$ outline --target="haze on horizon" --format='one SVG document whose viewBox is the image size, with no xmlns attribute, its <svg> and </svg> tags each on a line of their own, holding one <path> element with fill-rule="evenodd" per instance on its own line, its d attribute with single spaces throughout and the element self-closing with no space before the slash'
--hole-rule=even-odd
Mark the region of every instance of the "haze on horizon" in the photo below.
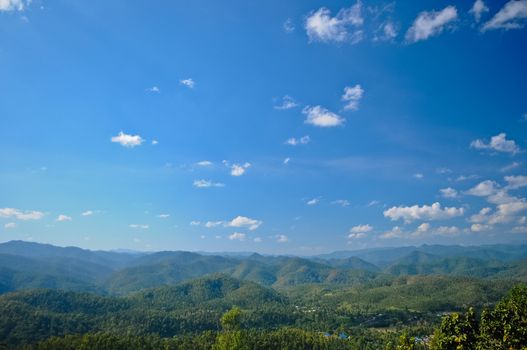
<svg viewBox="0 0 527 350">
<path fill-rule="evenodd" d="M 527 242 L 527 178 L 526 161 L 527 99 L 526 0 L 458 2 L 446 1 L 406 4 L 378 1 L 303 1 L 251 3 L 244 1 L 162 3 L 117 1 L 7 0 L 0 3 L 0 243 L 21 240 L 95 249 L 222 251 L 245 251 L 276 254 L 314 255 L 331 251 L 428 244 L 474 245 Z"/>
</svg>

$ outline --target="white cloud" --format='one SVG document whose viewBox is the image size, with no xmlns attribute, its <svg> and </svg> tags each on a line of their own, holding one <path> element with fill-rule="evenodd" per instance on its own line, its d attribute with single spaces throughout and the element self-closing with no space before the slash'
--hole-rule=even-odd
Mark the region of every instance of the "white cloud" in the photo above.
<svg viewBox="0 0 527 350">
<path fill-rule="evenodd" d="M 457 182 L 465 181 L 468 180 L 477 179 L 480 177 L 477 175 L 460 175 L 454 180 Z"/>
<path fill-rule="evenodd" d="M 294 138 L 290 138 L 284 142 L 285 144 L 293 146 L 300 145 L 304 145 L 309 143 L 311 139 L 309 139 L 311 138 L 307 135 L 298 139 L 293 137 Z"/>
<path fill-rule="evenodd" d="M 412 175 L 414 178 L 419 179 L 423 179 L 424 177 L 425 176 L 421 173 L 416 173 Z"/>
<path fill-rule="evenodd" d="M 418 226 L 416 231 L 415 233 L 417 236 L 422 235 L 426 233 L 430 230 L 431 225 L 428 223 L 423 223 Z"/>
<path fill-rule="evenodd" d="M 336 200 L 330 203 L 337 205 L 339 205 L 343 207 L 346 207 L 350 205 L 350 202 L 347 200 L 343 199 L 340 199 Z"/>
<path fill-rule="evenodd" d="M 288 157 L 283 160 L 283 164 L 286 165 L 290 162 L 291 159 Z"/>
<path fill-rule="evenodd" d="M 339 126 L 344 124 L 345 119 L 338 115 L 318 105 L 313 107 L 308 106 L 303 109 L 302 113 L 306 115 L 307 117 L 305 121 L 306 124 L 310 124 L 319 127 L 334 127 Z"/>
<path fill-rule="evenodd" d="M 256 243 L 261 243 L 262 242 L 262 238 L 260 237 L 255 237 L 253 241 Z"/>
<path fill-rule="evenodd" d="M 238 216 L 236 217 L 226 224 L 226 226 L 233 227 L 246 227 L 250 230 L 252 231 L 257 229 L 263 222 L 259 220 L 252 219 L 244 216 Z"/>
<path fill-rule="evenodd" d="M 30 0 L 25 1 L 21 0 L 0 0 L 0 11 L 22 11 L 25 9 L 26 5 L 30 4 Z"/>
<path fill-rule="evenodd" d="M 130 228 L 139 229 L 149 229 L 149 225 L 143 224 L 130 224 L 129 226 Z"/>
<path fill-rule="evenodd" d="M 151 145 L 157 145 L 159 143 L 158 140 L 154 139 L 151 141 Z"/>
<path fill-rule="evenodd" d="M 159 217 L 157 218 L 164 219 L 169 218 L 171 216 L 168 214 L 160 214 L 156 216 Z"/>
<path fill-rule="evenodd" d="M 95 213 L 91 210 L 88 210 L 83 212 L 82 211 L 81 216 L 91 216 Z"/>
<path fill-rule="evenodd" d="M 318 198 L 314 198 L 306 202 L 307 205 L 315 205 L 319 203 L 319 199 Z"/>
<path fill-rule="evenodd" d="M 179 83 L 191 89 L 195 87 L 196 83 L 192 78 L 187 78 L 189 79 L 181 79 Z"/>
<path fill-rule="evenodd" d="M 121 131 L 118 135 L 111 138 L 111 142 L 118 143 L 125 147 L 130 148 L 132 148 L 141 145 L 145 140 L 139 135 L 132 135 L 126 134 Z"/>
<path fill-rule="evenodd" d="M 246 162 L 243 164 L 234 164 L 231 166 L 231 170 L 230 174 L 233 176 L 242 176 L 251 165 L 250 163 Z"/>
<path fill-rule="evenodd" d="M 514 169 L 518 168 L 521 164 L 520 162 L 512 162 L 512 163 L 508 165 L 501 168 L 500 171 L 503 172 L 507 172 Z"/>
<path fill-rule="evenodd" d="M 295 29 L 295 27 L 291 18 L 288 18 L 283 24 L 283 28 L 286 33 L 292 33 Z"/>
<path fill-rule="evenodd" d="M 525 24 L 525 19 L 527 19 L 527 0 L 512 0 L 507 2 L 504 6 L 499 12 L 494 15 L 494 17 L 484 24 L 481 31 L 496 29 L 516 29 L 523 28 Z"/>
<path fill-rule="evenodd" d="M 153 86 L 151 87 L 146 89 L 147 92 L 156 93 L 160 93 L 160 88 L 157 86 Z"/>
<path fill-rule="evenodd" d="M 470 228 L 471 231 L 474 232 L 479 232 L 488 231 L 492 229 L 493 228 L 491 225 L 481 224 L 472 224 Z"/>
<path fill-rule="evenodd" d="M 362 232 L 357 232 L 359 233 L 351 233 L 347 235 L 348 239 L 360 239 L 366 237 L 366 234 Z"/>
<path fill-rule="evenodd" d="M 7 229 L 11 229 L 16 228 L 17 224 L 15 222 L 12 222 L 4 224 L 4 228 Z"/>
<path fill-rule="evenodd" d="M 505 187 L 508 189 L 518 189 L 527 186 L 527 176 L 507 176 L 503 179 L 509 184 Z"/>
<path fill-rule="evenodd" d="M 280 234 L 281 235 L 277 235 L 276 238 L 278 243 L 284 243 L 288 242 L 288 237 L 286 235 Z"/>
<path fill-rule="evenodd" d="M 387 21 L 383 23 L 377 28 L 376 33 L 373 40 L 376 41 L 391 41 L 397 37 L 398 33 L 398 27 L 394 22 L 390 21 Z"/>
<path fill-rule="evenodd" d="M 359 106 L 360 101 L 362 98 L 364 94 L 364 88 L 363 90 L 360 84 L 356 84 L 355 86 L 351 87 L 345 87 L 344 89 L 344 93 L 341 98 L 342 100 L 346 102 L 346 104 L 344 108 L 346 110 L 357 110 Z"/>
<path fill-rule="evenodd" d="M 59 214 L 56 220 L 57 221 L 59 222 L 72 221 L 72 218 L 69 216 L 63 214 Z"/>
<path fill-rule="evenodd" d="M 460 232 L 460 230 L 458 227 L 454 226 L 441 226 L 436 229 L 435 228 L 435 233 L 439 234 L 440 235 L 444 235 L 448 236 L 450 235 L 454 235 Z"/>
<path fill-rule="evenodd" d="M 489 196 L 494 194 L 498 191 L 499 187 L 499 185 L 494 181 L 488 180 L 484 180 L 486 181 L 481 182 L 474 187 L 465 192 L 467 193 L 467 194 L 475 196 L 484 197 Z"/>
<path fill-rule="evenodd" d="M 200 221 L 196 221 L 194 220 L 190 222 L 190 225 L 193 226 L 198 226 L 202 223 Z"/>
<path fill-rule="evenodd" d="M 441 33 L 447 24 L 457 19 L 457 9 L 453 6 L 448 6 L 441 11 L 421 12 L 408 30 L 405 37 L 408 42 L 415 42 L 428 39 L 429 37 L 437 35 Z"/>
<path fill-rule="evenodd" d="M 493 136 L 488 144 L 482 140 L 478 139 L 471 142 L 470 147 L 480 150 L 491 150 L 499 152 L 510 153 L 514 154 L 520 151 L 519 146 L 517 146 L 514 140 L 507 140 L 505 132 L 500 134 Z"/>
<path fill-rule="evenodd" d="M 415 205 L 410 207 L 406 206 L 393 207 L 384 211 L 383 215 L 393 221 L 401 219 L 406 223 L 409 223 L 418 220 L 441 220 L 448 219 L 464 215 L 464 208 L 446 207 L 442 208 L 440 203 L 436 202 L 431 205 L 432 206 L 426 205 L 421 206 Z"/>
<path fill-rule="evenodd" d="M 373 227 L 371 225 L 367 224 L 360 224 L 362 225 L 358 225 L 351 228 L 350 231 L 351 234 L 362 233 L 367 233 L 372 231 L 373 229 Z"/>
<path fill-rule="evenodd" d="M 397 226 L 394 226 L 391 230 L 384 233 L 379 237 L 383 239 L 399 238 L 404 236 L 404 232 L 401 227 Z"/>
<path fill-rule="evenodd" d="M 282 103 L 279 105 L 274 106 L 275 109 L 280 110 L 286 110 L 294 108 L 298 106 L 299 105 L 291 96 L 285 95 L 282 99 Z"/>
<path fill-rule="evenodd" d="M 212 162 L 207 160 L 205 160 L 195 163 L 196 165 L 204 167 L 212 166 L 213 164 Z"/>
<path fill-rule="evenodd" d="M 223 222 L 225 221 L 208 221 L 203 225 L 207 228 L 212 228 L 226 224 Z"/>
<path fill-rule="evenodd" d="M 517 226 L 513 227 L 511 231 L 515 233 L 527 233 L 527 226 L 523 225 L 519 226 Z"/>
<path fill-rule="evenodd" d="M 13 208 L 0 208 L 0 217 L 7 218 L 14 218 L 20 220 L 37 220 L 41 219 L 44 215 L 45 214 L 39 211 L 24 211 Z"/>
<path fill-rule="evenodd" d="M 229 240 L 235 240 L 244 241 L 246 238 L 246 234 L 237 232 L 235 232 L 228 236 Z"/>
<path fill-rule="evenodd" d="M 332 17 L 329 9 L 323 7 L 309 14 L 306 19 L 305 25 L 305 29 L 310 41 L 331 42 L 342 42 L 349 41 L 352 43 L 358 43 L 362 38 L 362 31 L 356 28 L 361 27 L 364 21 L 361 15 L 361 3 L 357 2 L 356 4 L 348 8 L 344 8 L 339 11 L 336 16 Z"/>
<path fill-rule="evenodd" d="M 459 194 L 458 193 L 456 190 L 450 187 L 448 187 L 446 188 L 440 189 L 441 196 L 445 198 L 457 198 Z"/>
<path fill-rule="evenodd" d="M 479 22 L 481 18 L 482 14 L 489 11 L 489 9 L 482 0 L 476 0 L 473 5 L 470 11 L 469 11 L 474 17 L 477 23 L 478 22 Z"/>
<path fill-rule="evenodd" d="M 197 179 L 199 180 L 194 180 L 193 185 L 194 187 L 201 188 L 224 187 L 225 187 L 225 184 L 221 183 L 216 183 L 209 180 L 201 179 Z"/>
</svg>

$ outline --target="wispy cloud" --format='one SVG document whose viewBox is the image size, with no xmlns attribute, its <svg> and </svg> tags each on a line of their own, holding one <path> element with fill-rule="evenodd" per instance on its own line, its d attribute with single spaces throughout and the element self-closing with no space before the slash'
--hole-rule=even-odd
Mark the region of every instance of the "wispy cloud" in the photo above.
<svg viewBox="0 0 527 350">
<path fill-rule="evenodd" d="M 229 241 L 230 240 L 235 240 L 244 241 L 246 238 L 246 234 L 244 233 L 235 232 L 228 236 Z"/>
<path fill-rule="evenodd" d="M 453 6 L 448 6 L 440 11 L 421 12 L 408 30 L 405 37 L 408 42 L 412 43 L 430 38 L 441 33 L 447 25 L 458 18 L 457 9 Z"/>
<path fill-rule="evenodd" d="M 312 199 L 307 201 L 306 204 L 312 206 L 318 204 L 320 200 L 318 199 L 320 198 L 314 198 Z"/>
<path fill-rule="evenodd" d="M 200 179 L 196 180 L 194 180 L 193 185 L 194 187 L 201 188 L 221 187 L 225 187 L 225 184 L 221 183 L 214 182 L 210 180 Z"/>
<path fill-rule="evenodd" d="M 291 18 L 287 18 L 284 22 L 283 24 L 283 28 L 286 33 L 291 33 L 295 31 L 295 27 L 293 22 Z"/>
<path fill-rule="evenodd" d="M 143 224 L 130 224 L 129 227 L 135 229 L 149 229 L 149 225 Z"/>
<path fill-rule="evenodd" d="M 527 16 L 527 0 L 511 0 L 504 5 L 502 9 L 497 13 L 487 22 L 482 26 L 482 31 L 497 29 L 503 29 L 507 30 L 512 29 L 519 29 L 524 27 L 526 22 Z"/>
<path fill-rule="evenodd" d="M 25 0 L 27 1 L 21 0 L 0 0 L 0 11 L 6 11 L 4 12 L 13 11 L 21 11 L 25 10 L 26 6 L 30 4 L 32 0 Z"/>
<path fill-rule="evenodd" d="M 280 234 L 276 236 L 276 241 L 279 243 L 285 243 L 289 241 L 288 237 L 287 236 L 283 234 Z"/>
<path fill-rule="evenodd" d="M 281 103 L 279 105 L 275 105 L 274 108 L 278 110 L 286 110 L 294 108 L 298 106 L 299 105 L 291 96 L 285 95 L 282 99 Z"/>
<path fill-rule="evenodd" d="M 148 88 L 147 87 L 146 91 L 152 93 L 160 93 L 160 88 L 157 86 L 153 86 Z"/>
<path fill-rule="evenodd" d="M 473 15 L 477 23 L 478 22 L 479 22 L 481 18 L 482 14 L 489 11 L 489 9 L 482 0 L 476 0 L 473 5 L 469 12 Z"/>
<path fill-rule="evenodd" d="M 305 136 L 298 138 L 299 139 L 293 137 L 286 140 L 284 143 L 285 144 L 293 146 L 309 144 L 308 143 L 311 141 L 310 136 L 306 135 Z"/>
<path fill-rule="evenodd" d="M 339 200 L 335 200 L 331 202 L 332 204 L 337 205 L 344 207 L 346 207 L 350 205 L 350 202 L 348 200 L 344 199 L 337 199 Z"/>
<path fill-rule="evenodd" d="M 38 220 L 44 217 L 44 213 L 39 211 L 27 210 L 25 211 L 13 208 L 0 208 L 0 217 L 5 218 L 12 218 L 25 221 L 26 220 Z"/>
<path fill-rule="evenodd" d="M 7 229 L 11 229 L 16 228 L 17 224 L 14 222 L 11 222 L 4 224 L 4 228 Z"/>
<path fill-rule="evenodd" d="M 189 79 L 182 79 L 180 80 L 180 84 L 185 86 L 191 89 L 192 89 L 196 86 L 196 82 L 191 78 L 187 78 Z"/>
</svg>

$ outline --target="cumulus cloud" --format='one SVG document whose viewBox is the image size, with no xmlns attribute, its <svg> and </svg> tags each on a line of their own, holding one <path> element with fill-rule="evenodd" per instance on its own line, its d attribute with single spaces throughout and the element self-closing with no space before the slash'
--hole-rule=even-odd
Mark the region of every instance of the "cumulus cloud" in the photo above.
<svg viewBox="0 0 527 350">
<path fill-rule="evenodd" d="M 298 138 L 290 138 L 284 142 L 285 144 L 293 146 L 302 145 L 308 144 L 311 140 L 309 136 L 307 135 L 296 139 Z"/>
<path fill-rule="evenodd" d="M 225 187 L 225 184 L 221 183 L 217 183 L 209 180 L 201 179 L 197 179 L 199 180 L 194 180 L 193 185 L 194 187 L 201 188 L 224 187 Z"/>
<path fill-rule="evenodd" d="M 231 170 L 230 174 L 233 176 L 242 176 L 251 165 L 250 163 L 246 162 L 243 164 L 234 164 L 231 166 Z"/>
<path fill-rule="evenodd" d="M 226 226 L 233 227 L 246 227 L 251 231 L 255 230 L 260 226 L 261 226 L 263 222 L 259 220 L 253 219 L 243 216 L 238 216 L 236 217 L 226 224 Z"/>
<path fill-rule="evenodd" d="M 5 12 L 12 11 L 23 11 L 26 7 L 31 1 L 29 0 L 26 1 L 22 0 L 0 0 L 0 11 L 7 11 Z"/>
<path fill-rule="evenodd" d="M 359 103 L 362 98 L 364 94 L 364 88 L 363 90 L 360 84 L 356 84 L 355 86 L 351 87 L 345 87 L 344 89 L 344 93 L 341 98 L 346 104 L 344 107 L 345 110 L 357 110 L 359 106 Z"/>
<path fill-rule="evenodd" d="M 420 206 L 416 205 L 412 206 L 405 206 L 393 207 L 384 211 L 383 215 L 393 221 L 402 219 L 406 223 L 410 223 L 417 220 L 440 220 L 449 219 L 464 215 L 464 208 L 448 207 L 442 208 L 440 203 L 436 202 L 431 205 L 432 206 L 426 205 Z"/>
<path fill-rule="evenodd" d="M 449 198 L 453 199 L 458 197 L 459 196 L 458 191 L 450 187 L 445 188 L 441 189 L 440 190 L 441 196 L 445 198 Z"/>
<path fill-rule="evenodd" d="M 472 188 L 465 192 L 467 193 L 467 194 L 475 196 L 484 197 L 489 196 L 494 194 L 498 191 L 499 185 L 494 181 L 488 180 L 484 180 L 486 181 L 481 182 Z"/>
<path fill-rule="evenodd" d="M 192 78 L 187 78 L 189 79 L 181 79 L 179 83 L 191 89 L 195 87 L 196 83 Z"/>
<path fill-rule="evenodd" d="M 307 117 L 305 121 L 306 124 L 310 124 L 319 127 L 334 127 L 344 125 L 345 119 L 338 115 L 318 105 L 312 107 L 308 106 L 303 109 L 302 113 L 306 115 Z"/>
<path fill-rule="evenodd" d="M 72 221 L 72 218 L 69 216 L 63 214 L 59 214 L 56 220 L 57 221 L 59 222 Z"/>
<path fill-rule="evenodd" d="M 349 238 L 347 239 L 360 239 L 366 237 L 366 234 L 362 232 L 358 232 L 356 233 L 349 233 L 347 237 Z"/>
<path fill-rule="evenodd" d="M 129 227 L 135 229 L 149 229 L 149 225 L 143 224 L 130 224 Z"/>
<path fill-rule="evenodd" d="M 407 231 L 402 228 L 398 226 L 393 227 L 391 230 L 384 233 L 379 238 L 388 239 L 394 238 L 417 239 L 437 235 L 448 236 L 457 235 L 460 231 L 459 227 L 453 226 L 441 226 L 436 228 L 431 226 L 428 222 L 424 222 L 419 225 L 413 230 Z"/>
<path fill-rule="evenodd" d="M 384 232 L 381 236 L 380 234 L 380 238 L 384 239 L 399 238 L 403 237 L 405 234 L 402 228 L 398 226 L 394 226 L 391 230 Z"/>
<path fill-rule="evenodd" d="M 280 243 L 284 243 L 288 242 L 288 237 L 286 235 L 280 234 L 276 236 L 277 242 Z"/>
<path fill-rule="evenodd" d="M 339 43 L 344 42 L 358 43 L 362 38 L 362 31 L 358 29 L 364 22 L 361 13 L 362 4 L 359 2 L 349 8 L 344 8 L 339 11 L 336 16 L 332 17 L 329 9 L 323 7 L 309 14 L 306 19 L 305 25 L 305 29 L 310 41 L 329 42 L 335 42 Z"/>
<path fill-rule="evenodd" d="M 507 30 L 512 29 L 519 29 L 524 27 L 527 16 L 527 0 L 511 0 L 504 5 L 502 9 L 497 13 L 487 22 L 482 26 L 482 31 L 497 29 L 503 29 Z"/>
<path fill-rule="evenodd" d="M 0 208 L 0 217 L 5 218 L 12 218 L 20 220 L 37 220 L 41 219 L 44 215 L 44 213 L 39 211 L 26 210 L 26 211 L 21 210 L 13 208 Z"/>
<path fill-rule="evenodd" d="M 244 241 L 246 238 L 246 234 L 244 233 L 235 232 L 228 236 L 229 240 L 235 240 Z"/>
<path fill-rule="evenodd" d="M 419 14 L 407 32 L 405 37 L 408 42 L 415 42 L 428 39 L 430 37 L 440 34 L 448 24 L 457 19 L 458 16 L 456 7 L 452 6 L 448 6 L 440 11 L 423 12 Z"/>
<path fill-rule="evenodd" d="M 500 152 L 507 153 L 515 154 L 521 150 L 514 140 L 506 140 L 506 133 L 501 133 L 492 137 L 489 143 L 485 143 L 482 139 L 477 139 L 471 142 L 470 147 L 475 149 L 482 150 L 488 150 Z"/>
<path fill-rule="evenodd" d="M 436 229 L 435 230 L 436 233 L 440 235 L 444 235 L 446 236 L 458 234 L 460 231 L 460 229 L 458 227 L 454 226 L 441 226 Z"/>
<path fill-rule="evenodd" d="M 479 232 L 488 231 L 494 228 L 490 225 L 482 224 L 472 224 L 470 228 L 471 231 L 474 232 Z"/>
<path fill-rule="evenodd" d="M 11 222 L 4 224 L 4 228 L 7 229 L 11 229 L 16 228 L 17 224 L 14 222 Z"/>
<path fill-rule="evenodd" d="M 121 131 L 118 135 L 111 138 L 111 142 L 116 143 L 118 143 L 124 147 L 131 148 L 135 148 L 133 147 L 140 146 L 145 140 L 139 135 L 135 135 L 125 134 L 125 133 Z"/>
<path fill-rule="evenodd" d="M 476 0 L 473 5 L 469 12 L 473 15 L 477 23 L 478 22 L 479 22 L 481 18 L 482 14 L 489 11 L 489 9 L 482 0 Z"/>
<path fill-rule="evenodd" d="M 281 104 L 274 106 L 275 109 L 280 110 L 286 110 L 294 108 L 298 106 L 299 105 L 291 96 L 285 95 L 282 99 L 282 100 Z"/>
</svg>

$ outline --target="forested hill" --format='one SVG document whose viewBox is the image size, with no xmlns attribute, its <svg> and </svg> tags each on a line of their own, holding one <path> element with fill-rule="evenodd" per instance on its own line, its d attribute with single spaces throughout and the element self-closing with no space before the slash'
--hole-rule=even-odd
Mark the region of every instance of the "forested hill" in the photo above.
<svg viewBox="0 0 527 350">
<path fill-rule="evenodd" d="M 157 286 L 172 285 L 211 274 L 218 273 L 276 288 L 286 288 L 306 284 L 337 285 L 355 285 L 384 280 L 393 280 L 399 276 L 414 275 L 440 275 L 494 279 L 498 278 L 522 281 L 527 281 L 527 246 L 507 246 L 503 245 L 472 247 L 450 246 L 428 246 L 378 249 L 349 252 L 340 252 L 314 257 L 266 256 L 258 254 L 230 255 L 201 254 L 182 251 L 172 251 L 149 253 L 93 251 L 72 247 L 57 247 L 50 245 L 19 241 L 0 244 L 0 293 L 31 288 L 49 288 L 93 292 L 101 294 L 123 294 Z"/>
</svg>

